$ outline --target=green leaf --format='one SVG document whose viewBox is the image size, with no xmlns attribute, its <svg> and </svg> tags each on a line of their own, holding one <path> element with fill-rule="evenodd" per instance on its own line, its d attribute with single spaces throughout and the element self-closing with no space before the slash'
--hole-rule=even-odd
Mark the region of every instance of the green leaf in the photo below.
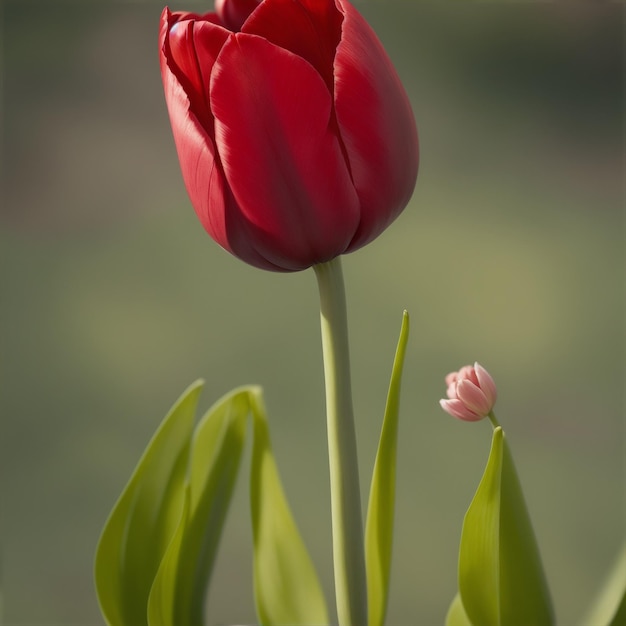
<svg viewBox="0 0 626 626">
<path fill-rule="evenodd" d="M 204 382 L 198 381 L 186 390 L 168 414 L 149 443 L 130 479 L 108 518 L 97 546 L 95 562 L 95 580 L 97 595 L 104 618 L 110 626 L 147 625 L 147 603 L 151 587 L 162 558 L 179 523 L 183 510 L 183 488 L 189 455 L 191 436 L 197 403 Z"/>
<path fill-rule="evenodd" d="M 481 481 L 464 519 L 459 558 L 459 588 L 463 606 L 471 622 L 481 626 L 514 626 L 521 625 L 546 626 L 554 623 L 550 598 L 532 528 L 511 454 L 502 429 L 498 427 L 494 430 L 490 455 Z"/>
<path fill-rule="evenodd" d="M 551 599 L 536 539 L 506 436 L 503 432 L 502 475 L 502 490 L 500 506 L 500 582 L 501 616 L 502 624 L 509 626 L 532 624 L 536 626 L 550 625 L 554 623 L 554 616 Z"/>
<path fill-rule="evenodd" d="M 472 623 L 488 626 L 500 625 L 499 580 L 499 542 L 502 453 L 503 444 L 502 431 L 499 427 L 494 431 L 491 449 L 487 465 L 480 483 L 464 519 L 459 556 L 459 587 L 463 605 Z"/>
<path fill-rule="evenodd" d="M 246 436 L 247 417 L 252 409 L 254 421 L 254 438 L 251 477 L 251 500 L 255 557 L 255 592 L 260 619 L 263 624 L 322 624 L 328 622 L 325 601 L 312 563 L 296 527 L 284 495 L 270 446 L 267 422 L 259 387 L 242 387 L 224 396 L 205 415 L 192 435 L 193 422 L 201 383 L 188 389 L 162 423 L 145 452 L 105 526 L 96 555 L 96 584 L 103 615 L 110 626 L 146 625 L 153 626 L 200 626 L 203 620 L 204 600 L 223 527 L 234 489 Z"/>
<path fill-rule="evenodd" d="M 150 626 L 195 626 L 203 623 L 204 601 L 222 530 L 232 497 L 244 445 L 251 388 L 239 388 L 226 395 L 211 407 L 200 422 L 195 432 L 192 447 L 185 514 L 160 568 L 149 599 Z"/>
<path fill-rule="evenodd" d="M 260 623 L 266 626 L 275 626 L 283 624 L 328 624 L 328 617 L 324 596 L 312 562 L 296 526 L 284 494 L 270 443 L 267 419 L 260 392 L 251 394 L 251 399 L 254 427 L 254 438 L 250 484 L 254 553 L 254 587 L 257 612 Z"/>
<path fill-rule="evenodd" d="M 380 626 L 384 624 L 387 606 L 392 550 L 395 496 L 396 459 L 398 423 L 401 380 L 406 349 L 409 333 L 409 316 L 405 310 L 393 366 L 382 429 L 371 483 L 365 534 L 365 550 L 368 597 L 368 618 L 370 626 Z"/>
<path fill-rule="evenodd" d="M 189 517 L 190 499 L 190 490 L 188 484 L 184 491 L 183 510 L 179 524 L 162 560 L 153 583 L 148 600 L 147 610 L 149 626 L 172 626 L 176 623 L 174 619 L 175 611 L 177 582 L 180 554 Z"/>
<path fill-rule="evenodd" d="M 601 591 L 583 622 L 587 626 L 626 626 L 626 543 L 624 543 L 614 565 L 605 582 Z"/>
<path fill-rule="evenodd" d="M 463 606 L 460 595 L 457 593 L 449 609 L 446 617 L 445 626 L 473 626 L 467 615 Z"/>
</svg>

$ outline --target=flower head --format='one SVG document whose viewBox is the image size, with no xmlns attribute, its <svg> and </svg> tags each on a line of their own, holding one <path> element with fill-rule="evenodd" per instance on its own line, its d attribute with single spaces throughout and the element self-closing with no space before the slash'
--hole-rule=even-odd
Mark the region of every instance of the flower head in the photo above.
<svg viewBox="0 0 626 626">
<path fill-rule="evenodd" d="M 473 366 L 469 365 L 462 367 L 459 371 L 448 374 L 445 379 L 448 399 L 440 399 L 440 406 L 451 415 L 465 421 L 477 421 L 487 417 L 492 410 L 497 398 L 497 392 L 495 384 L 491 376 L 477 361 Z"/>
<path fill-rule="evenodd" d="M 213 239 L 232 254 L 257 267 L 278 271 L 298 271 L 354 250 L 375 239 L 399 214 L 408 202 L 415 184 L 418 164 L 417 134 L 409 100 L 394 68 L 374 32 L 347 0 L 216 0 L 216 11 L 203 15 L 163 10 L 159 42 L 161 69 L 167 105 L 185 185 L 199 219 Z"/>
</svg>

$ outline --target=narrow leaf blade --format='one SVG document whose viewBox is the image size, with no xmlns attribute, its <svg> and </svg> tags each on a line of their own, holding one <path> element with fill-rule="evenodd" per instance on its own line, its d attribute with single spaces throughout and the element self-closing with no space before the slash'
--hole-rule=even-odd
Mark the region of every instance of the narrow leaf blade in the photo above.
<svg viewBox="0 0 626 626">
<path fill-rule="evenodd" d="M 270 444 L 268 424 L 260 393 L 256 392 L 251 398 L 254 424 L 254 438 L 251 474 L 250 492 L 252 516 L 254 554 L 254 587 L 258 618 L 264 626 L 307 624 L 328 624 L 328 618 L 325 600 L 314 566 L 296 526 L 284 493 Z"/>
<path fill-rule="evenodd" d="M 392 371 L 385 412 L 371 483 L 365 534 L 365 549 L 368 595 L 368 617 L 370 626 L 383 626 L 386 615 L 392 554 L 396 473 L 397 440 L 400 394 L 402 373 L 409 333 L 409 315 L 405 310 Z"/>
</svg>

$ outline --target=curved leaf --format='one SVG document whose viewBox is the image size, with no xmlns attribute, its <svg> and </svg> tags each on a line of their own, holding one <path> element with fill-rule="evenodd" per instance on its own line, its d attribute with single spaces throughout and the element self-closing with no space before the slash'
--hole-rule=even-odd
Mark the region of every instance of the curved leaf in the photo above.
<svg viewBox="0 0 626 626">
<path fill-rule="evenodd" d="M 532 528 L 509 448 L 501 428 L 496 427 L 493 434 L 491 450 L 484 474 L 464 519 L 459 558 L 459 587 L 462 603 L 471 622 L 483 626 L 515 626 L 520 625 L 547 626 L 554 623 L 549 594 Z"/>
<path fill-rule="evenodd" d="M 323 624 L 328 622 L 325 602 L 315 570 L 294 522 L 283 492 L 270 444 L 266 417 L 259 387 L 241 387 L 223 397 L 205 414 L 192 437 L 193 422 L 201 384 L 197 383 L 186 391 L 157 430 L 105 526 L 96 555 L 96 584 L 103 613 L 110 626 L 146 625 L 153 626 L 199 626 L 203 620 L 203 604 L 222 529 L 231 499 L 245 441 L 248 414 L 252 408 L 254 423 L 254 438 L 250 488 L 253 525 L 255 588 L 258 613 L 262 624 Z"/>
<path fill-rule="evenodd" d="M 498 427 L 493 434 L 491 449 L 486 468 L 473 499 L 466 513 L 462 530 L 459 558 L 459 587 L 462 603 L 472 623 L 484 626 L 500 626 L 499 579 L 499 522 L 502 458 L 502 430 Z"/>
<path fill-rule="evenodd" d="M 502 476 L 501 485 L 502 490 L 500 508 L 500 579 L 501 623 L 506 626 L 512 626 L 532 624 L 536 626 L 546 626 L 554 623 L 554 615 L 548 586 L 531 522 L 506 436 L 503 432 Z"/>
<path fill-rule="evenodd" d="M 260 392 L 256 392 L 250 396 L 254 425 L 254 439 L 250 481 L 250 490 L 254 553 L 254 587 L 257 612 L 260 623 L 266 626 L 276 626 L 284 624 L 328 624 L 328 618 L 325 600 L 315 569 L 294 521 L 282 487 L 270 443 L 267 419 Z"/>
<path fill-rule="evenodd" d="M 147 625 L 147 606 L 149 593 L 162 558 L 180 520 L 183 508 L 183 486 L 187 469 L 192 431 L 198 399 L 203 386 L 203 381 L 197 381 L 186 390 L 165 418 L 148 445 L 130 479 L 108 518 L 97 546 L 95 562 L 95 580 L 98 599 L 105 620 L 110 626 Z"/>
<path fill-rule="evenodd" d="M 180 552 L 189 518 L 190 492 L 188 485 L 184 492 L 183 510 L 179 524 L 161 562 L 152 586 L 148 600 L 147 608 L 148 626 L 174 626 L 177 580 Z"/>
<path fill-rule="evenodd" d="M 248 398 L 252 388 L 241 388 L 228 393 L 210 408 L 197 426 L 193 439 L 188 480 L 186 509 L 174 541 L 170 545 L 154 584 L 149 600 L 150 626 L 195 626 L 203 623 L 204 601 L 222 530 L 233 492 L 245 439 L 249 403 Z"/>
<path fill-rule="evenodd" d="M 368 595 L 368 618 L 370 626 L 383 626 L 386 613 L 392 552 L 395 497 L 396 455 L 401 380 L 406 349 L 409 333 L 409 316 L 405 310 L 394 362 L 381 434 L 371 483 L 365 534 L 365 549 Z"/>
</svg>

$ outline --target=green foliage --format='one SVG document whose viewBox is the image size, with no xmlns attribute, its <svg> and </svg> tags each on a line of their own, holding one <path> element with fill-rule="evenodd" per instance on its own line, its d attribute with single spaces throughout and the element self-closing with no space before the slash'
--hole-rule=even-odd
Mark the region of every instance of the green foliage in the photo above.
<svg viewBox="0 0 626 626">
<path fill-rule="evenodd" d="M 404 360 L 409 333 L 409 315 L 404 311 L 400 335 L 394 361 L 381 434 L 371 483 L 365 534 L 365 550 L 368 596 L 368 616 L 369 626 L 383 626 L 387 607 L 392 550 L 395 497 L 397 437 L 401 380 Z"/>
<path fill-rule="evenodd" d="M 165 418 L 147 447 L 128 483 L 110 514 L 98 543 L 95 560 L 95 580 L 99 603 L 106 622 L 111 626 L 140 625 L 148 623 L 146 609 L 153 581 L 181 515 L 183 489 L 188 461 L 191 437 L 197 403 L 203 384 L 199 380 L 186 390 Z"/>
<path fill-rule="evenodd" d="M 199 424 L 194 434 L 185 504 L 181 521 L 155 580 L 148 607 L 150 626 L 177 625 L 202 625 L 205 593 L 213 566 L 223 526 L 233 492 L 245 439 L 247 418 L 249 410 L 248 397 L 250 390 L 246 388 L 236 390 L 226 395 L 209 410 Z"/>
<path fill-rule="evenodd" d="M 459 588 L 462 607 L 471 624 L 478 626 L 512 626 L 530 624 L 537 626 L 548 626 L 554 623 L 551 602 L 534 535 L 511 454 L 502 429 L 498 426 L 494 431 L 489 458 L 483 476 L 465 517 L 462 532 L 459 559 Z M 448 625 L 462 624 L 460 608 L 456 599 L 448 616 Z"/>
<path fill-rule="evenodd" d="M 176 593 L 178 586 L 179 565 L 181 561 L 180 557 L 185 537 L 185 531 L 189 522 L 190 498 L 190 490 L 188 485 L 184 492 L 183 507 L 180 522 L 177 527 L 152 584 L 147 606 L 147 618 L 149 626 L 156 626 L 173 624 L 177 605 Z M 185 624 L 194 622 L 180 622 Z"/>
<path fill-rule="evenodd" d="M 254 429 L 254 439 L 250 481 L 250 489 L 254 550 L 254 587 L 258 618 L 262 624 L 328 624 L 328 617 L 324 596 L 312 562 L 295 524 L 284 493 L 271 449 L 266 413 L 260 393 L 251 394 Z"/>
<path fill-rule="evenodd" d="M 224 396 L 204 415 L 194 432 L 193 425 L 201 383 L 197 382 L 187 390 L 166 417 L 148 446 L 106 523 L 96 552 L 95 577 L 98 597 L 103 615 L 110 626 L 197 626 L 203 623 L 204 600 L 237 476 L 246 435 L 248 416 L 252 412 L 254 424 L 253 461 L 250 487 L 255 549 L 255 589 L 261 624 L 327 623 L 325 602 L 312 563 L 296 527 L 283 492 L 270 444 L 267 421 L 259 387 L 241 387 Z"/>
</svg>

